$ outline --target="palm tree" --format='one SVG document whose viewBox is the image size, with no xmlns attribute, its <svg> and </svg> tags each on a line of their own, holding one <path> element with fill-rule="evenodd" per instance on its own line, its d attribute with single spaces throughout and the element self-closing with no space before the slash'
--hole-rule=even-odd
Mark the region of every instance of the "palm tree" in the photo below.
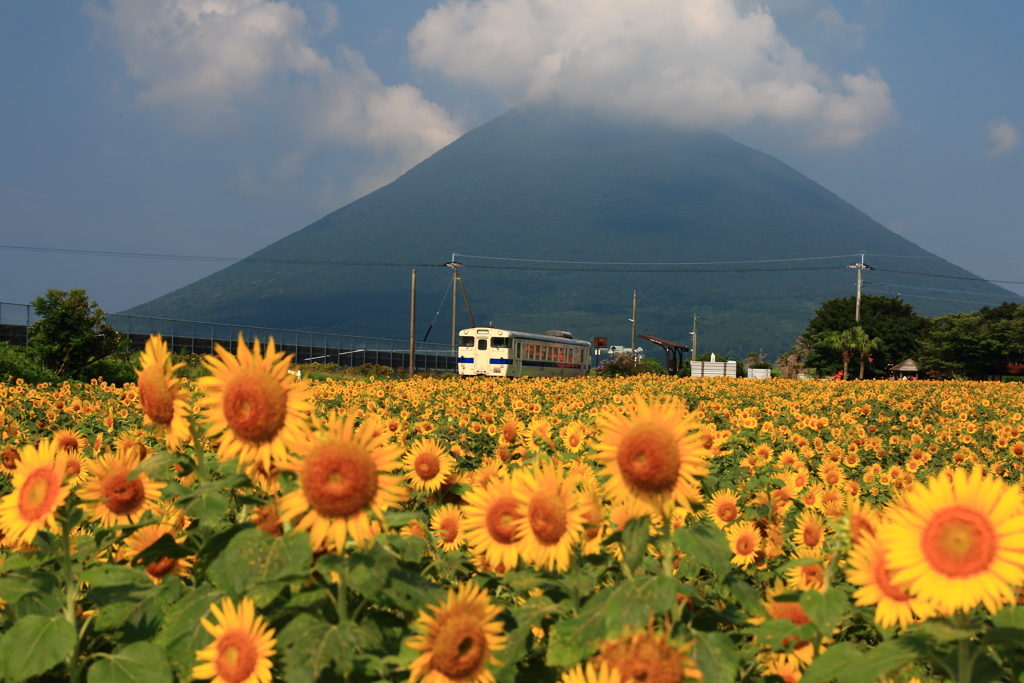
<svg viewBox="0 0 1024 683">
<path fill-rule="evenodd" d="M 831 331 L 821 337 L 818 343 L 825 348 L 839 352 L 843 360 L 843 380 L 849 379 L 849 364 L 855 349 L 855 338 L 853 330 L 851 329 L 840 332 Z"/>
<path fill-rule="evenodd" d="M 855 354 L 859 355 L 860 363 L 860 370 L 859 379 L 864 380 L 864 375 L 866 362 L 870 354 L 875 351 L 880 349 L 884 343 L 880 337 L 871 338 L 862 328 L 858 326 L 850 330 L 852 338 L 852 349 Z"/>
</svg>

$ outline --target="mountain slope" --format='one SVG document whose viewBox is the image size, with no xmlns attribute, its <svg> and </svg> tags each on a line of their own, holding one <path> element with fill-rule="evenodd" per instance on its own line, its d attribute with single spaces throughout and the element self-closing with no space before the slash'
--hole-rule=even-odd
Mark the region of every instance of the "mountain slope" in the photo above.
<svg viewBox="0 0 1024 683">
<path fill-rule="evenodd" d="M 564 264 L 458 257 L 477 323 L 529 331 L 566 328 L 579 337 L 608 336 L 614 344 L 629 344 L 632 289 L 639 290 L 638 332 L 689 344 L 694 312 L 699 316 L 699 350 L 737 355 L 761 348 L 772 356 L 788 347 L 822 300 L 854 293 L 855 272 L 844 268 L 856 258 L 776 262 L 769 260 L 869 253 L 868 263 L 878 268 L 970 278 L 972 274 L 931 254 L 889 230 L 821 186 L 776 159 L 713 132 L 679 132 L 648 126 L 607 122 L 583 113 L 547 110 L 514 110 L 472 131 L 385 186 L 216 274 L 126 312 L 142 315 L 396 338 L 408 337 L 409 267 L 313 266 L 309 260 L 441 265 L 454 253 L 478 256 L 571 262 L 686 263 L 765 261 L 759 264 L 643 266 L 647 271 L 712 270 L 717 272 L 620 272 L 637 266 Z M 452 276 L 447 267 L 418 267 L 419 330 L 425 330 Z M 1010 293 L 985 282 L 937 279 L 887 272 L 877 280 L 911 286 L 947 288 L 993 295 Z M 953 302 L 933 301 L 917 309 L 927 316 L 956 310 Z M 430 341 L 448 342 L 450 322 L 441 322 Z M 460 301 L 460 328 L 469 325 Z"/>
</svg>

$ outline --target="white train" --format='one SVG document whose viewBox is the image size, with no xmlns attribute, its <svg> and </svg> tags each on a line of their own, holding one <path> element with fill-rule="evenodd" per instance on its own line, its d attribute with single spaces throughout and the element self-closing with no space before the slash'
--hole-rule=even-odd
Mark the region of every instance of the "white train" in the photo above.
<svg viewBox="0 0 1024 683">
<path fill-rule="evenodd" d="M 539 335 L 491 328 L 468 328 L 460 331 L 457 364 L 459 375 L 466 376 L 519 377 L 571 377 L 589 374 L 591 366 L 591 343 L 579 340 L 575 340 L 567 333 Z"/>
</svg>

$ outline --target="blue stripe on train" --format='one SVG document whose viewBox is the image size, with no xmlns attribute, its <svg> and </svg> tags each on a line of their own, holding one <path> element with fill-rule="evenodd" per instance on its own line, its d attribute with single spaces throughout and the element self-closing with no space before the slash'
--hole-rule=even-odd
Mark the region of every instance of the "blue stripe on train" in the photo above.
<svg viewBox="0 0 1024 683">
<path fill-rule="evenodd" d="M 497 359 L 493 358 L 491 359 L 490 360 L 490 364 L 507 365 L 510 363 L 509 359 Z"/>
</svg>

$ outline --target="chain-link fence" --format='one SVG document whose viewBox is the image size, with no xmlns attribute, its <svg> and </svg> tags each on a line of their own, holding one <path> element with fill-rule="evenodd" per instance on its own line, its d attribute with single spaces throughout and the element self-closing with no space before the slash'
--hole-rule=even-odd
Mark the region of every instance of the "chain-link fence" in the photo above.
<svg viewBox="0 0 1024 683">
<path fill-rule="evenodd" d="M 240 332 L 246 343 L 251 344 L 256 337 L 265 343 L 273 337 L 277 349 L 295 355 L 294 362 L 301 364 L 315 362 L 350 367 L 373 364 L 397 368 L 409 368 L 409 341 L 215 323 L 167 319 L 119 314 L 107 314 L 106 319 L 111 326 L 128 337 L 134 350 L 142 350 L 151 335 L 161 334 L 173 352 L 181 354 L 212 354 L 217 344 L 232 352 L 236 351 Z M 0 303 L 0 340 L 21 345 L 28 344 L 28 327 L 37 319 L 30 305 Z M 449 345 L 416 343 L 416 370 L 456 372 L 456 360 Z"/>
</svg>

